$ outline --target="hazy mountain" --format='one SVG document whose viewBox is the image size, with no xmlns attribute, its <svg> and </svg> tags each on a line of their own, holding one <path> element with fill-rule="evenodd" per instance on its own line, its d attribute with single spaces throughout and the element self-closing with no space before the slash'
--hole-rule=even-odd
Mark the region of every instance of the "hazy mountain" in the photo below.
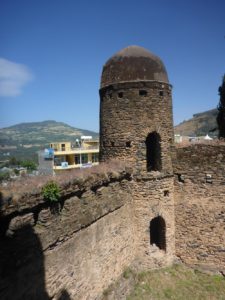
<svg viewBox="0 0 225 300">
<path fill-rule="evenodd" d="M 208 132 L 212 135 L 218 135 L 218 132 L 216 119 L 218 112 L 217 108 L 200 113 L 194 114 L 192 118 L 186 121 L 186 120 L 176 126 L 175 126 L 174 130 L 176 134 L 179 134 L 187 136 L 195 136 L 195 135 L 199 136 L 206 135 Z"/>
<path fill-rule="evenodd" d="M 36 158 L 37 156 L 36 152 L 41 149 L 48 147 L 51 142 L 69 141 L 73 142 L 77 138 L 82 135 L 86 135 L 91 136 L 94 138 L 98 137 L 98 133 L 91 131 L 72 127 L 64 123 L 50 120 L 48 121 L 27 123 L 23 123 L 12 126 L 5 128 L 0 129 L 0 159 L 6 159 L 15 156 L 22 159 L 27 158 Z"/>
<path fill-rule="evenodd" d="M 23 123 L 0 129 L 0 160 L 6 160 L 13 156 L 19 159 L 32 159 L 37 160 L 37 151 L 46 147 L 49 147 L 50 142 L 76 141 L 74 140 L 82 135 L 90 135 L 94 138 L 98 138 L 98 133 L 92 131 L 75 128 L 64 123 L 50 120 L 48 121 L 29 123 Z M 214 135 L 218 134 L 216 118 L 218 112 L 217 109 L 214 109 L 200 113 L 194 114 L 192 119 L 186 120 L 174 127 L 175 133 L 189 136 L 198 135 L 205 135 L 210 132 Z"/>
</svg>

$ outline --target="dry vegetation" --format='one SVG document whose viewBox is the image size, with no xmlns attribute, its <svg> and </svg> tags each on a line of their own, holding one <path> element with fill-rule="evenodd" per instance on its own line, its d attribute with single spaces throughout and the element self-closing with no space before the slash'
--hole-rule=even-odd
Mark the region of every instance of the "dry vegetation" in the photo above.
<svg viewBox="0 0 225 300">
<path fill-rule="evenodd" d="M 14 181 L 8 182 L 6 186 L 1 186 L 1 193 L 2 199 L 12 198 L 11 204 L 15 205 L 15 204 L 19 205 L 20 199 L 26 198 L 27 195 L 32 195 L 34 196 L 40 194 L 43 187 L 47 182 L 53 181 L 57 183 L 61 190 L 70 186 L 75 185 L 85 186 L 84 182 L 93 181 L 99 179 L 99 178 L 107 180 L 111 176 L 116 176 L 123 171 L 127 170 L 125 163 L 115 160 L 113 160 L 106 163 L 103 163 L 97 166 L 90 168 L 80 169 L 76 169 L 68 171 L 63 172 L 54 176 L 36 176 L 32 177 L 28 176 L 24 176 Z M 6 203 L 2 203 L 3 206 Z"/>
<path fill-rule="evenodd" d="M 123 273 L 123 277 L 114 285 L 104 292 L 103 300 L 113 299 L 142 300 L 164 300 L 168 299 L 179 300 L 220 300 L 225 299 L 225 278 L 221 275 L 211 275 L 186 267 L 180 263 L 171 267 L 144 272 L 137 274 L 129 268 Z M 130 294 L 127 296 L 121 296 L 121 280 L 123 283 L 123 287 L 127 286 L 126 282 L 130 282 L 131 287 L 129 287 Z"/>
</svg>

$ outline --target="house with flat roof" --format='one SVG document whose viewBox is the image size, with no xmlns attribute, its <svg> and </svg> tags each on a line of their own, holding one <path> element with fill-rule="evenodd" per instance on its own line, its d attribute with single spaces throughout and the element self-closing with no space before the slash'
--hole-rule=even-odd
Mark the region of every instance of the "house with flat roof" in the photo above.
<svg viewBox="0 0 225 300">
<path fill-rule="evenodd" d="M 83 136 L 79 139 L 76 139 L 75 143 L 69 142 L 58 142 L 50 143 L 50 148 L 40 151 L 39 152 L 39 174 L 53 174 L 62 171 L 69 170 L 77 168 L 85 168 L 94 166 L 99 164 L 99 140 L 93 140 L 91 136 L 89 137 Z"/>
</svg>

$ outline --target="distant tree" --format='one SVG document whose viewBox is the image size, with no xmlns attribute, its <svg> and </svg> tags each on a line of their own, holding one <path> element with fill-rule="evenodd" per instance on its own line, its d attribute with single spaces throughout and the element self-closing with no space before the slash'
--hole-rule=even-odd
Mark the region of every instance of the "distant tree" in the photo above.
<svg viewBox="0 0 225 300">
<path fill-rule="evenodd" d="M 9 161 L 9 166 L 16 166 L 20 164 L 19 159 L 18 161 L 15 157 L 11 157 Z"/>
<path fill-rule="evenodd" d="M 1 172 L 0 175 L 0 182 L 5 181 L 11 180 L 10 179 L 10 172 L 6 171 L 8 172 Z"/>
<path fill-rule="evenodd" d="M 37 169 L 37 165 L 32 161 L 29 160 L 25 160 L 21 162 L 20 165 L 25 168 L 26 168 L 31 171 L 35 170 Z"/>
<path fill-rule="evenodd" d="M 219 131 L 219 138 L 225 138 L 225 74 L 224 74 L 222 82 L 222 85 L 219 87 L 218 92 L 219 90 L 220 99 L 218 107 L 218 111 L 217 120 Z"/>
</svg>

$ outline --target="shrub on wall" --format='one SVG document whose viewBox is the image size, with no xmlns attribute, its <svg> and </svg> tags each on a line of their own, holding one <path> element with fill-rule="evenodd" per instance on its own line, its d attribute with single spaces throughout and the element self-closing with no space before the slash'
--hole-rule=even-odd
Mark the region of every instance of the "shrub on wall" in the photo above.
<svg viewBox="0 0 225 300">
<path fill-rule="evenodd" d="M 42 191 L 42 195 L 45 201 L 53 202 L 57 202 L 59 200 L 60 196 L 60 189 L 57 183 L 53 181 L 49 181 L 46 185 L 43 186 Z"/>
</svg>

